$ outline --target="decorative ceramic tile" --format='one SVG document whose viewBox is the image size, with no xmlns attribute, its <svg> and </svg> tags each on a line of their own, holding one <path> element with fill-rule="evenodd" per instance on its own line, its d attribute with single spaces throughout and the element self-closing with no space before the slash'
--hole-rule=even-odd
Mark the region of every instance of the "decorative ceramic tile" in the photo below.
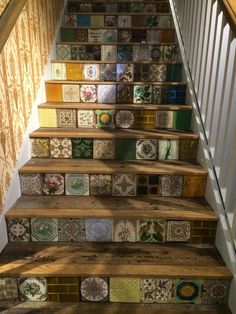
<svg viewBox="0 0 236 314">
<path fill-rule="evenodd" d="M 155 128 L 155 111 L 153 110 L 145 110 L 141 109 L 143 110 L 136 110 L 135 114 L 136 124 L 136 128 L 143 129 L 151 129 Z"/>
<path fill-rule="evenodd" d="M 110 278 L 110 302 L 120 302 L 135 303 L 139 303 L 140 301 L 140 279 L 136 278 Z"/>
<path fill-rule="evenodd" d="M 99 73 L 100 75 L 99 68 L 99 64 L 85 64 L 83 70 L 83 76 L 84 80 L 99 80 Z"/>
<path fill-rule="evenodd" d="M 155 14 L 156 12 L 156 5 L 154 4 L 145 4 L 144 12 L 147 14 Z"/>
<path fill-rule="evenodd" d="M 100 61 L 101 59 L 101 46 L 99 45 L 86 45 L 85 48 L 85 60 L 96 60 Z"/>
<path fill-rule="evenodd" d="M 42 181 L 41 174 L 21 174 L 20 177 L 21 191 L 22 195 L 38 195 L 42 194 Z"/>
<path fill-rule="evenodd" d="M 102 30 L 100 29 L 89 29 L 88 34 L 88 38 L 87 42 L 92 43 L 98 43 L 102 41 Z"/>
<path fill-rule="evenodd" d="M 71 158 L 72 156 L 72 144 L 70 139 L 66 138 L 51 138 L 50 141 L 50 145 L 51 157 L 54 158 Z"/>
<path fill-rule="evenodd" d="M 146 139 L 142 140 L 138 140 L 136 144 L 136 159 L 157 159 L 157 153 L 158 141 L 154 139 Z"/>
<path fill-rule="evenodd" d="M 175 282 L 174 295 L 174 302 L 177 303 L 186 303 L 197 304 L 201 302 L 201 282 L 197 280 L 188 280 L 182 279 L 184 280 L 179 280 Z"/>
<path fill-rule="evenodd" d="M 117 11 L 117 3 L 106 3 L 106 12 L 112 12 L 116 13 Z"/>
<path fill-rule="evenodd" d="M 172 241 L 177 242 L 186 242 L 190 240 L 191 234 L 191 225 L 190 221 L 167 221 L 167 231 L 166 240 L 172 242 Z"/>
<path fill-rule="evenodd" d="M 8 219 L 7 222 L 8 237 L 10 242 L 17 242 L 19 241 L 26 242 L 30 241 L 30 228 L 29 219 L 23 218 L 15 218 L 11 219 Z M 0 291 L 0 294 L 1 296 L 1 292 Z M 1 297 L 0 296 L 0 299 L 1 301 Z"/>
<path fill-rule="evenodd" d="M 169 46 L 164 46 L 163 57 L 164 57 L 164 61 L 167 62 L 175 62 L 179 60 L 180 58 L 178 49 L 176 45 L 171 45 Z"/>
<path fill-rule="evenodd" d="M 159 144 L 158 159 L 161 160 L 177 160 L 179 155 L 179 140 L 159 140 Z"/>
<path fill-rule="evenodd" d="M 166 65 L 162 64 L 154 64 L 150 65 L 150 81 L 155 82 L 159 81 L 162 82 L 166 81 L 167 79 Z"/>
<path fill-rule="evenodd" d="M 144 4 L 139 2 L 140 3 L 131 3 L 131 12 L 136 13 L 143 13 L 144 11 Z"/>
<path fill-rule="evenodd" d="M 165 241 L 165 237 L 166 221 L 162 220 L 140 220 L 139 223 L 139 241 L 142 242 L 153 242 L 164 243 Z"/>
<path fill-rule="evenodd" d="M 59 83 L 54 83 L 50 82 L 52 83 L 47 83 L 45 84 L 46 92 L 46 101 L 49 102 L 61 102 L 62 100 L 62 85 Z"/>
<path fill-rule="evenodd" d="M 150 65 L 148 64 L 144 64 L 138 63 L 140 64 L 134 64 L 134 81 L 139 82 L 151 81 L 150 80 Z"/>
<path fill-rule="evenodd" d="M 162 62 L 163 60 L 163 46 L 152 46 L 150 49 L 150 55 L 151 61 Z"/>
<path fill-rule="evenodd" d="M 179 149 L 179 159 L 182 160 L 192 160 L 196 159 L 197 155 L 198 147 L 198 140 L 180 140 Z"/>
<path fill-rule="evenodd" d="M 39 116 L 39 121 L 40 127 L 57 127 L 57 120 L 56 109 L 43 109 L 39 108 L 38 110 Z"/>
<path fill-rule="evenodd" d="M 40 158 L 49 157 L 50 155 L 49 143 L 49 139 L 45 138 L 32 138 L 31 141 L 31 157 L 36 157 Z"/>
<path fill-rule="evenodd" d="M 58 219 L 58 239 L 59 241 L 70 242 L 85 242 L 85 223 L 84 219 L 66 218 L 61 218 L 63 219 Z"/>
<path fill-rule="evenodd" d="M 63 175 L 59 174 L 45 174 L 44 177 L 44 183 L 43 190 L 46 195 L 60 195 L 64 194 L 64 179 Z"/>
<path fill-rule="evenodd" d="M 158 27 L 159 25 L 159 17 L 157 16 L 146 16 L 145 19 L 145 26 L 148 27 Z"/>
<path fill-rule="evenodd" d="M 135 112 L 131 110 L 117 110 L 116 113 L 115 117 L 116 127 L 124 129 L 132 128 L 134 126 L 135 120 Z"/>
<path fill-rule="evenodd" d="M 181 81 L 182 69 L 182 64 L 167 64 L 166 67 L 166 80 L 169 82 L 177 82 Z"/>
<path fill-rule="evenodd" d="M 173 121 L 174 115 L 173 111 L 156 111 L 156 128 L 163 129 L 169 128 L 173 128 Z"/>
<path fill-rule="evenodd" d="M 130 174 L 117 174 L 113 175 L 113 189 L 112 194 L 113 192 L 113 196 L 135 196 L 136 194 L 136 175 Z"/>
<path fill-rule="evenodd" d="M 114 111 L 112 110 L 96 110 L 96 127 L 99 128 L 110 128 L 114 127 Z"/>
<path fill-rule="evenodd" d="M 67 78 L 66 67 L 65 63 L 52 63 L 52 79 L 57 80 L 66 80 Z"/>
<path fill-rule="evenodd" d="M 71 58 L 71 56 L 70 45 L 57 44 L 56 52 L 57 56 L 57 59 L 60 60 L 70 60 Z"/>
<path fill-rule="evenodd" d="M 67 63 L 66 66 L 67 80 L 72 81 L 78 81 L 82 80 L 83 76 L 83 66 L 82 64 L 72 63 Z"/>
<path fill-rule="evenodd" d="M 160 181 L 159 188 L 159 194 L 162 196 L 182 196 L 183 190 L 183 177 L 178 175 L 164 175 L 159 177 L 159 183 Z"/>
<path fill-rule="evenodd" d="M 133 64 L 117 64 L 117 81 L 122 82 L 126 82 L 133 81 Z"/>
<path fill-rule="evenodd" d="M 132 27 L 144 27 L 145 25 L 145 16 L 143 15 L 133 15 L 132 18 Z"/>
<path fill-rule="evenodd" d="M 82 301 L 98 302 L 101 301 L 107 301 L 109 292 L 108 280 L 107 278 L 95 277 L 89 277 L 85 278 L 81 278 L 81 297 Z"/>
<path fill-rule="evenodd" d="M 143 279 L 142 282 L 142 289 L 141 287 L 142 295 L 142 302 L 147 303 L 171 303 L 172 293 L 172 280 L 168 279 L 158 279 L 150 278 L 148 279 Z"/>
<path fill-rule="evenodd" d="M 202 303 L 205 304 L 227 304 L 228 302 L 230 286 L 231 282 L 230 280 L 214 279 L 209 279 L 211 280 L 206 280 L 203 282 L 202 289 Z"/>
<path fill-rule="evenodd" d="M 161 28 L 173 28 L 173 20 L 171 16 L 165 15 L 167 16 L 158 16 L 158 27 Z"/>
<path fill-rule="evenodd" d="M 117 27 L 118 25 L 118 20 L 117 16 L 109 15 L 111 16 L 105 16 L 104 25 L 106 27 Z"/>
<path fill-rule="evenodd" d="M 138 29 L 133 29 L 132 32 L 132 42 L 137 43 L 147 42 L 146 41 L 146 36 L 147 38 L 146 32 L 147 32 L 146 30 Z"/>
<path fill-rule="evenodd" d="M 119 160 L 120 159 L 128 159 L 132 160 L 135 159 L 136 155 L 136 140 L 134 139 L 116 139 L 115 142 L 115 159 Z"/>
<path fill-rule="evenodd" d="M 115 103 L 116 101 L 116 85 L 98 85 L 98 103 Z"/>
<path fill-rule="evenodd" d="M 71 13 L 79 12 L 80 10 L 79 3 L 74 1 L 73 2 L 69 2 L 68 5 L 68 12 Z"/>
<path fill-rule="evenodd" d="M 86 241 L 97 242 L 111 242 L 112 240 L 112 228 L 113 220 L 111 219 L 85 219 Z"/>
<path fill-rule="evenodd" d="M 118 220 L 113 222 L 113 241 L 118 242 L 136 242 L 137 240 L 137 225 L 136 220 Z"/>
<path fill-rule="evenodd" d="M 101 41 L 104 42 L 113 42 L 113 43 L 117 42 L 117 30 L 113 30 L 105 29 L 102 32 L 102 36 Z"/>
<path fill-rule="evenodd" d="M 65 180 L 66 182 L 66 195 L 89 195 L 89 175 L 85 174 L 66 174 Z"/>
<path fill-rule="evenodd" d="M 81 15 L 77 16 L 77 25 L 81 27 L 89 27 L 91 23 L 91 17 L 88 15 Z"/>
<path fill-rule="evenodd" d="M 132 30 L 128 29 L 123 30 L 119 29 L 118 32 L 118 42 L 123 43 L 130 43 L 132 39 Z"/>
<path fill-rule="evenodd" d="M 116 81 L 116 65 L 114 64 L 101 64 L 100 67 L 100 80 L 103 81 Z"/>
<path fill-rule="evenodd" d="M 95 123 L 95 119 L 94 112 L 93 110 L 77 110 L 77 119 L 78 127 L 81 128 L 93 128 Z"/>
<path fill-rule="evenodd" d="M 62 85 L 62 92 L 63 102 L 79 102 L 80 100 L 80 86 L 78 85 Z"/>
<path fill-rule="evenodd" d="M 91 139 L 78 138 L 74 138 L 73 140 L 72 138 L 72 157 L 75 159 L 92 159 L 93 157 L 93 140 Z"/>
<path fill-rule="evenodd" d="M 81 28 L 77 30 L 76 29 L 75 38 L 76 36 L 75 40 L 71 40 L 73 43 L 73 41 L 82 42 L 86 42 L 90 41 L 90 39 L 89 41 L 90 37 L 87 29 L 81 29 Z"/>
<path fill-rule="evenodd" d="M 152 101 L 152 86 L 150 85 L 135 85 L 134 88 L 134 103 L 151 103 Z"/>
<path fill-rule="evenodd" d="M 86 60 L 86 46 L 84 45 L 71 45 L 71 59 L 74 60 Z"/>
<path fill-rule="evenodd" d="M 84 102 L 90 102 L 92 103 L 97 101 L 97 89 L 96 85 L 81 85 L 80 89 L 80 93 L 81 101 Z"/>
<path fill-rule="evenodd" d="M 0 301 L 11 301 L 18 300 L 18 293 L 17 282 L 15 278 L 0 278 Z"/>
<path fill-rule="evenodd" d="M 102 45 L 101 48 L 101 60 L 104 61 L 116 61 L 117 53 L 117 49 L 116 45 Z"/>
<path fill-rule="evenodd" d="M 79 278 L 73 277 L 48 277 L 47 280 L 47 301 L 52 302 L 78 302 L 80 299 L 80 297 Z"/>
<path fill-rule="evenodd" d="M 151 176 L 145 175 L 138 175 L 137 180 L 137 194 L 140 195 L 157 195 L 158 193 L 158 184 L 159 180 L 157 175 L 149 175 Z"/>
<path fill-rule="evenodd" d="M 153 43 L 157 44 L 155 43 L 160 43 L 161 41 L 161 31 L 159 30 L 147 30 L 146 38 L 147 42 Z"/>
<path fill-rule="evenodd" d="M 93 143 L 94 143 L 93 150 L 93 158 L 96 159 L 114 159 L 114 150 L 115 146 L 114 144 L 114 140 L 94 140 Z"/>
<path fill-rule="evenodd" d="M 101 2 L 94 2 L 96 3 L 92 3 L 92 11 L 95 13 L 99 13 L 99 12 L 101 13 L 106 12 L 106 4 Z"/>
<path fill-rule="evenodd" d="M 118 9 L 117 7 L 118 12 L 122 12 L 127 13 L 131 11 L 131 4 L 129 3 L 118 3 Z"/>
<path fill-rule="evenodd" d="M 33 278 L 19 278 L 18 281 L 18 285 L 20 297 L 21 302 L 22 301 L 46 301 L 47 299 L 47 286 L 46 279 L 44 278 L 36 278 L 31 277 Z"/>
<path fill-rule="evenodd" d="M 76 110 L 72 109 L 58 109 L 56 110 L 57 116 L 57 126 L 63 128 L 72 128 L 77 126 L 76 123 Z"/>
<path fill-rule="evenodd" d="M 58 223 L 57 219 L 41 218 L 32 218 L 31 221 L 31 227 L 32 241 L 58 241 Z"/>
<path fill-rule="evenodd" d="M 91 23 L 90 21 L 91 25 L 89 26 L 96 28 L 100 28 L 104 27 L 104 16 L 102 15 L 91 15 Z"/>
<path fill-rule="evenodd" d="M 98 174 L 100 175 L 91 175 L 90 178 L 90 194 L 93 195 L 111 195 L 112 193 L 112 180 L 111 175 L 104 175 Z"/>
<path fill-rule="evenodd" d="M 60 29 L 61 41 L 64 42 L 71 42 L 75 41 L 75 34 L 74 29 L 70 28 L 62 28 Z"/>
<path fill-rule="evenodd" d="M 130 28 L 131 26 L 131 16 L 121 15 L 119 16 L 118 17 L 118 27 L 121 28 Z"/>
<path fill-rule="evenodd" d="M 77 15 L 75 14 L 66 14 L 64 17 L 64 27 L 70 27 L 77 26 Z"/>
<path fill-rule="evenodd" d="M 121 46 L 117 46 L 117 61 L 123 62 L 124 61 L 132 61 L 132 45 L 128 46 L 129 45 L 123 45 Z"/>
<path fill-rule="evenodd" d="M 117 103 L 126 103 L 128 104 L 133 103 L 133 86 L 131 85 L 117 85 Z"/>
</svg>

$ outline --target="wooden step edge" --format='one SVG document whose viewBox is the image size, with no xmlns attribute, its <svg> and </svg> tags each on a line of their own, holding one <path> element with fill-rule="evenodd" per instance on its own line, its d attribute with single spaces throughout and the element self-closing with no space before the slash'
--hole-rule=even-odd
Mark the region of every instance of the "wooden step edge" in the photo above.
<svg viewBox="0 0 236 314">
<path fill-rule="evenodd" d="M 146 0 L 140 3 L 149 4 L 155 4 L 159 3 L 164 4 L 168 4 L 168 1 L 165 0 L 159 1 L 160 0 L 156 1 Z M 109 0 L 109 3 L 130 3 L 130 1 L 125 0 L 119 1 L 121 0 Z M 107 1 L 105 0 L 96 0 L 96 2 L 103 3 L 107 3 Z M 93 3 L 93 0 L 89 0 L 87 1 L 85 2 L 87 3 Z M 137 0 L 136 2 L 140 2 L 141 1 Z M 125 12 L 120 12 L 123 13 Z"/>
<path fill-rule="evenodd" d="M 98 46 L 99 45 L 119 45 L 124 46 L 124 42 L 88 42 L 70 41 L 59 41 L 55 44 L 60 45 L 94 45 Z M 176 46 L 179 44 L 176 42 L 161 42 L 157 43 L 153 41 L 154 42 L 133 42 L 125 43 L 125 45 L 134 45 L 139 46 L 137 45 L 146 46 L 170 46 L 174 45 Z"/>
<path fill-rule="evenodd" d="M 80 12 L 76 11 L 70 12 L 66 11 L 64 15 L 82 15 L 87 15 L 94 16 L 92 15 L 108 16 L 113 15 L 111 16 L 115 16 L 124 15 L 125 12 L 120 12 L 116 11 L 112 12 Z M 145 12 L 127 12 L 125 15 L 132 16 L 168 16 L 172 17 L 171 13 L 150 13 L 152 14 Z M 120 0 L 119 2 L 116 3 L 120 3 Z"/>
<path fill-rule="evenodd" d="M 109 27 L 103 26 L 99 27 L 93 26 L 68 26 L 62 25 L 64 26 L 60 26 L 60 29 L 73 29 L 77 30 L 81 29 L 90 30 L 125 30 L 128 28 L 126 27 L 118 27 L 120 26 L 114 27 Z M 130 26 L 132 27 L 127 27 L 131 30 L 149 30 L 166 31 L 173 30 L 174 32 L 175 28 L 173 27 L 166 28 L 168 27 L 163 28 L 147 26 Z M 120 15 L 122 15 L 121 13 Z"/>
<path fill-rule="evenodd" d="M 169 62 L 171 61 L 166 62 L 162 61 L 163 62 L 153 61 L 109 61 L 91 60 L 67 60 L 59 59 L 50 60 L 52 64 L 58 63 L 75 64 L 141 64 L 139 63 L 146 64 L 182 64 L 182 62 L 180 61 L 175 61 Z"/>
<path fill-rule="evenodd" d="M 188 84 L 185 82 L 133 82 L 124 82 L 104 81 L 79 81 L 73 80 L 75 81 L 63 80 L 47 80 L 46 79 L 45 84 L 69 84 L 90 85 L 146 85 L 165 86 L 180 86 L 178 85 L 184 86 Z"/>
</svg>

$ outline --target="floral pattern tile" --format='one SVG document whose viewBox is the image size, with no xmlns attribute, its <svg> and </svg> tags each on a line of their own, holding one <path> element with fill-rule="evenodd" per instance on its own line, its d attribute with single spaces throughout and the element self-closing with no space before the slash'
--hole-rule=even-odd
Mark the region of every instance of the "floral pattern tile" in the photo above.
<svg viewBox="0 0 236 314">
<path fill-rule="evenodd" d="M 71 158 L 72 156 L 72 144 L 70 139 L 66 138 L 51 138 L 50 141 L 50 146 L 51 158 Z"/>
<path fill-rule="evenodd" d="M 119 15 L 118 18 L 118 27 L 121 28 L 130 28 L 131 26 L 131 16 L 123 15 Z"/>
<path fill-rule="evenodd" d="M 140 290 L 141 286 L 140 279 L 138 278 L 112 278 L 111 276 L 110 281 L 110 302 L 116 302 L 135 303 L 139 303 L 140 301 Z"/>
<path fill-rule="evenodd" d="M 139 241 L 142 242 L 151 242 L 164 243 L 165 241 L 166 221 L 162 220 L 140 220 L 139 223 Z"/>
<path fill-rule="evenodd" d="M 64 194 L 64 176 L 60 174 L 45 174 L 43 180 L 43 190 L 46 195 L 60 195 Z"/>
<path fill-rule="evenodd" d="M 117 42 L 117 30 L 113 30 L 105 29 L 102 32 L 102 40 L 100 41 L 105 42 Z"/>
<path fill-rule="evenodd" d="M 162 82 L 166 81 L 167 77 L 167 70 L 166 65 L 162 64 L 154 64 L 150 65 L 150 81 L 155 82 Z"/>
<path fill-rule="evenodd" d="M 95 122 L 95 118 L 94 111 L 92 110 L 77 110 L 77 123 L 79 128 L 94 128 Z"/>
<path fill-rule="evenodd" d="M 80 92 L 81 101 L 84 102 L 89 102 L 93 103 L 97 101 L 97 89 L 96 85 L 81 85 Z"/>
<path fill-rule="evenodd" d="M 118 30 L 118 42 L 123 43 L 130 43 L 132 39 L 132 31 L 128 29 L 124 30 Z"/>
<path fill-rule="evenodd" d="M 167 221 L 167 231 L 166 240 L 170 242 L 185 242 L 190 241 L 191 235 L 191 225 L 190 221 Z"/>
<path fill-rule="evenodd" d="M 72 157 L 75 159 L 92 159 L 93 157 L 93 140 L 91 139 L 76 138 L 72 139 Z"/>
<path fill-rule="evenodd" d="M 82 278 L 81 281 L 81 297 L 82 301 L 95 302 L 107 301 L 108 299 L 109 291 L 108 278 L 96 277 L 88 277 L 86 278 Z"/>
<path fill-rule="evenodd" d="M 29 219 L 25 218 L 11 218 L 13 219 L 8 219 L 7 222 L 8 238 L 10 242 L 26 242 L 30 241 L 31 237 L 30 236 L 30 224 Z M 1 301 L 1 297 L 0 296 L 0 299 Z M 1 295 L 1 291 L 0 294 Z"/>
<path fill-rule="evenodd" d="M 176 280 L 174 287 L 174 302 L 177 303 L 186 303 L 197 304 L 201 303 L 201 281 L 197 280 L 188 280 L 182 279 L 180 280 Z"/>
<path fill-rule="evenodd" d="M 150 85 L 135 85 L 134 88 L 134 103 L 151 103 L 152 101 L 152 86 Z"/>
<path fill-rule="evenodd" d="M 90 178 L 90 194 L 93 195 L 111 195 L 112 193 L 112 179 L 111 175 L 104 175 L 101 174 L 97 175 L 91 175 Z"/>
<path fill-rule="evenodd" d="M 84 45 L 71 45 L 71 60 L 86 60 L 86 46 Z"/>
<path fill-rule="evenodd" d="M 62 60 L 70 60 L 71 58 L 71 56 L 70 45 L 67 45 L 57 44 L 56 53 L 57 55 L 57 59 Z"/>
<path fill-rule="evenodd" d="M 106 17 L 105 15 L 104 22 L 104 26 L 107 27 L 117 27 L 118 25 L 118 17 L 114 15 L 107 15 Z"/>
<path fill-rule="evenodd" d="M 137 180 L 137 194 L 140 195 L 157 195 L 158 193 L 158 187 L 159 179 L 157 175 L 138 175 Z"/>
<path fill-rule="evenodd" d="M 53 218 L 52 219 L 46 218 L 32 218 L 31 221 L 31 227 L 32 241 L 58 241 L 58 223 L 57 219 Z"/>
<path fill-rule="evenodd" d="M 86 239 L 87 241 L 96 242 L 111 242 L 112 240 L 112 228 L 113 220 L 111 219 L 86 219 L 85 221 Z"/>
<path fill-rule="evenodd" d="M 135 120 L 135 112 L 131 110 L 117 110 L 116 113 L 115 117 L 116 127 L 119 128 L 125 129 L 132 128 L 134 126 Z"/>
<path fill-rule="evenodd" d="M 114 85 L 98 85 L 98 102 L 101 103 L 115 103 L 116 101 L 116 86 Z"/>
<path fill-rule="evenodd" d="M 47 283 L 45 278 L 35 278 L 31 277 L 33 278 L 19 278 L 18 280 L 18 284 L 20 299 L 22 301 L 46 301 L 47 299 Z"/>
<path fill-rule="evenodd" d="M 172 111 L 156 111 L 156 127 L 160 129 L 173 128 L 174 114 L 174 112 Z"/>
<path fill-rule="evenodd" d="M 96 110 L 96 124 L 97 128 L 110 128 L 114 127 L 114 111 L 112 110 Z"/>
<path fill-rule="evenodd" d="M 99 80 L 99 75 L 100 73 L 99 68 L 99 64 L 85 64 L 83 68 L 83 76 L 84 80 L 89 80 L 93 81 L 95 80 Z"/>
<path fill-rule="evenodd" d="M 116 65 L 114 64 L 103 64 L 101 65 L 100 66 L 100 80 L 103 81 L 116 81 Z"/>
<path fill-rule="evenodd" d="M 163 60 L 163 55 L 164 51 L 162 50 L 164 50 L 163 46 L 152 46 L 150 49 L 150 53 L 151 61 L 162 62 Z"/>
<path fill-rule="evenodd" d="M 34 138 L 32 139 L 31 140 L 31 157 L 36 157 L 41 158 L 50 157 L 50 143 L 49 139 L 41 138 Z"/>
<path fill-rule="evenodd" d="M 80 86 L 78 85 L 62 85 L 62 96 L 63 102 L 80 102 Z"/>
<path fill-rule="evenodd" d="M 131 85 L 117 85 L 117 103 L 126 103 L 128 104 L 133 103 L 133 86 Z"/>
<path fill-rule="evenodd" d="M 178 175 L 161 175 L 159 179 L 159 194 L 162 196 L 182 196 L 183 190 L 183 177 Z"/>
<path fill-rule="evenodd" d="M 116 61 L 117 54 L 117 50 L 116 45 L 102 45 L 101 48 L 101 60 L 104 61 Z"/>
<path fill-rule="evenodd" d="M 138 140 L 136 144 L 136 159 L 151 159 L 153 160 L 157 159 L 157 153 L 158 141 L 154 139 L 146 139 L 142 140 Z"/>
<path fill-rule="evenodd" d="M 177 160 L 179 155 L 179 140 L 159 140 L 159 144 L 158 159 L 161 160 Z"/>
<path fill-rule="evenodd" d="M 117 81 L 122 82 L 128 82 L 133 81 L 133 64 L 117 64 Z"/>
<path fill-rule="evenodd" d="M 89 195 L 89 175 L 85 174 L 66 174 L 65 180 L 66 182 L 66 195 Z"/>
<path fill-rule="evenodd" d="M 113 192 L 113 196 L 135 196 L 136 194 L 136 175 L 130 174 L 117 174 L 113 175 L 113 189 L 112 194 Z"/>
<path fill-rule="evenodd" d="M 118 242 L 136 242 L 137 240 L 137 224 L 136 220 L 118 220 L 113 222 L 113 241 Z"/>
<path fill-rule="evenodd" d="M 131 45 L 127 46 L 129 45 L 121 45 L 117 47 L 117 61 L 119 62 L 128 61 L 132 61 L 132 47 Z"/>
<path fill-rule="evenodd" d="M 93 145 L 93 158 L 96 159 L 114 159 L 114 157 L 115 145 L 114 140 L 94 140 Z"/>
<path fill-rule="evenodd" d="M 230 280 L 218 279 L 210 279 L 204 281 L 202 287 L 202 303 L 205 304 L 226 304 L 228 303 L 230 288 L 231 282 Z"/>
<path fill-rule="evenodd" d="M 18 300 L 18 291 L 17 282 L 15 278 L 0 278 L 0 301 L 11 301 Z"/>
<path fill-rule="evenodd" d="M 85 242 L 85 223 L 84 219 L 68 218 L 60 218 L 62 219 L 58 219 L 58 239 L 59 241 L 70 242 Z"/>
<path fill-rule="evenodd" d="M 148 279 L 143 279 L 142 282 L 141 292 L 142 294 L 142 302 L 147 303 L 171 303 L 172 293 L 172 284 L 173 284 L 171 279 L 158 279 L 150 278 Z"/>
<path fill-rule="evenodd" d="M 71 128 L 76 127 L 76 110 L 72 109 L 57 109 L 57 126 L 63 128 Z"/>
<path fill-rule="evenodd" d="M 24 195 L 38 195 L 42 194 L 42 179 L 41 174 L 21 174 L 20 176 L 21 194 Z"/>
</svg>

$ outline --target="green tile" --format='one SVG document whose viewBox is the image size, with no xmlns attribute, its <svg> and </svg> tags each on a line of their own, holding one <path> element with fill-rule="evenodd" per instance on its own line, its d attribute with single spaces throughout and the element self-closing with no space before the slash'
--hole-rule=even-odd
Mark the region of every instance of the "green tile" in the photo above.
<svg viewBox="0 0 236 314">
<path fill-rule="evenodd" d="M 78 138 L 76 139 L 72 139 L 72 158 L 77 159 L 92 159 L 93 157 L 93 140 L 91 139 L 82 139 Z"/>
<path fill-rule="evenodd" d="M 170 82 L 175 81 L 181 81 L 182 69 L 182 64 L 167 64 L 166 75 L 166 80 Z"/>
<path fill-rule="evenodd" d="M 115 159 L 135 159 L 136 157 L 136 142 L 135 140 L 125 139 L 117 139 L 115 142 Z"/>
<path fill-rule="evenodd" d="M 75 34 L 74 29 L 70 29 L 62 28 L 61 31 L 61 41 L 64 42 L 71 42 L 75 41 Z"/>
<path fill-rule="evenodd" d="M 174 118 L 173 127 L 174 129 L 187 130 L 191 130 L 191 121 L 192 111 L 190 110 L 182 110 L 180 111 L 176 111 L 174 114 Z"/>
</svg>

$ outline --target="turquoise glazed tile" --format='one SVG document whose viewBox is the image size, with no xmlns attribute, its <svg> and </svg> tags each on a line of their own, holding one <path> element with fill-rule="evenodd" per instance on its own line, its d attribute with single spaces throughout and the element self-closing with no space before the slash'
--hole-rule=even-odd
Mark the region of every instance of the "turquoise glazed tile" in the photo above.
<svg viewBox="0 0 236 314">
<path fill-rule="evenodd" d="M 45 174 L 43 180 L 43 190 L 46 195 L 60 195 L 64 194 L 64 179 L 63 175 L 59 174 Z"/>
<path fill-rule="evenodd" d="M 157 153 L 158 141 L 155 139 L 145 139 L 143 140 L 138 140 L 136 144 L 136 158 L 139 159 L 149 159 L 153 160 L 157 159 Z"/>
<path fill-rule="evenodd" d="M 134 88 L 134 103 L 151 103 L 152 101 L 152 86 L 150 85 L 135 85 Z"/>
<path fill-rule="evenodd" d="M 81 27 L 89 27 L 91 22 L 91 17 L 88 15 L 78 15 L 77 18 L 77 25 Z"/>
<path fill-rule="evenodd" d="M 117 49 L 117 61 L 121 62 L 126 61 L 132 61 L 132 48 L 131 44 L 130 46 L 126 45 L 122 45 L 124 46 L 118 46 Z"/>
<path fill-rule="evenodd" d="M 136 157 L 136 140 L 128 139 L 116 139 L 115 142 L 115 159 L 135 159 Z"/>
<path fill-rule="evenodd" d="M 0 278 L 0 301 L 14 301 L 18 300 L 18 293 L 17 280 L 14 278 Z"/>
<path fill-rule="evenodd" d="M 116 85 L 98 85 L 98 103 L 115 103 L 116 101 Z"/>
<path fill-rule="evenodd" d="M 94 277 L 89 277 L 85 278 L 82 278 L 81 281 L 80 290 L 81 296 L 81 300 L 85 302 L 103 302 L 108 301 L 109 289 L 108 278 Z"/>
<path fill-rule="evenodd" d="M 112 230 L 113 220 L 111 219 L 85 219 L 86 240 L 92 242 L 111 242 L 112 240 Z"/>
<path fill-rule="evenodd" d="M 32 218 L 31 221 L 31 225 L 32 241 L 58 241 L 58 223 L 57 219 L 41 218 Z"/>
<path fill-rule="evenodd" d="M 112 195 L 115 196 L 136 196 L 136 182 L 137 178 L 136 175 L 130 174 L 117 174 L 113 175 L 113 184 Z"/>
<path fill-rule="evenodd" d="M 158 193 L 158 187 L 159 179 L 157 175 L 138 175 L 137 180 L 137 194 L 140 195 L 157 195 Z"/>
<path fill-rule="evenodd" d="M 172 286 L 173 284 L 171 279 L 163 279 L 150 278 L 146 279 L 142 279 L 141 291 L 142 293 L 142 302 L 147 303 L 171 303 L 172 293 Z"/>
<path fill-rule="evenodd" d="M 102 42 L 109 42 L 107 43 L 112 42 L 117 42 L 117 30 L 113 30 L 105 29 L 102 31 Z"/>
<path fill-rule="evenodd" d="M 47 299 L 47 283 L 45 278 L 37 277 L 32 277 L 30 278 L 19 278 L 18 280 L 18 284 L 20 299 L 22 301 L 46 301 Z"/>
<path fill-rule="evenodd" d="M 128 104 L 133 103 L 133 86 L 131 85 L 117 85 L 117 103 L 124 103 Z"/>
<path fill-rule="evenodd" d="M 89 175 L 85 174 L 66 174 L 65 178 L 66 184 L 66 195 L 89 195 Z"/>
<path fill-rule="evenodd" d="M 93 195 L 111 195 L 112 193 L 112 179 L 111 175 L 104 175 L 101 174 L 97 175 L 91 175 L 90 178 L 90 194 Z"/>
<path fill-rule="evenodd" d="M 97 128 L 113 128 L 114 126 L 114 111 L 112 110 L 96 110 L 96 117 L 97 115 L 96 124 Z"/>
<path fill-rule="evenodd" d="M 74 29 L 64 28 L 62 28 L 61 31 L 61 41 L 64 42 L 74 42 L 75 40 L 75 34 Z"/>
<path fill-rule="evenodd" d="M 202 303 L 205 304 L 228 304 L 229 294 L 230 290 L 231 280 L 219 279 L 205 279 L 202 285 Z"/>
<path fill-rule="evenodd" d="M 177 303 L 187 303 L 196 304 L 201 303 L 201 281 L 197 280 L 188 280 L 183 279 L 179 280 L 175 280 L 174 296 L 174 302 Z"/>
<path fill-rule="evenodd" d="M 139 223 L 139 241 L 142 242 L 151 242 L 164 243 L 165 241 L 165 237 L 166 221 L 162 220 L 140 220 Z"/>
<path fill-rule="evenodd" d="M 30 224 L 29 219 L 25 218 L 14 218 L 10 219 L 7 219 L 7 224 L 8 238 L 10 242 L 26 242 L 30 241 L 31 237 L 30 236 Z"/>
<path fill-rule="evenodd" d="M 58 219 L 58 239 L 59 241 L 68 242 L 85 242 L 85 220 L 83 219 L 69 218 L 60 218 L 62 219 Z"/>
<path fill-rule="evenodd" d="M 133 65 L 131 64 L 117 64 L 117 81 L 122 82 L 126 82 L 133 81 Z"/>
<path fill-rule="evenodd" d="M 92 159 L 93 157 L 93 140 L 91 139 L 76 138 L 72 139 L 72 158 L 77 159 Z"/>
<path fill-rule="evenodd" d="M 103 81 L 116 81 L 116 65 L 114 64 L 101 64 L 100 67 L 100 80 Z"/>
</svg>

